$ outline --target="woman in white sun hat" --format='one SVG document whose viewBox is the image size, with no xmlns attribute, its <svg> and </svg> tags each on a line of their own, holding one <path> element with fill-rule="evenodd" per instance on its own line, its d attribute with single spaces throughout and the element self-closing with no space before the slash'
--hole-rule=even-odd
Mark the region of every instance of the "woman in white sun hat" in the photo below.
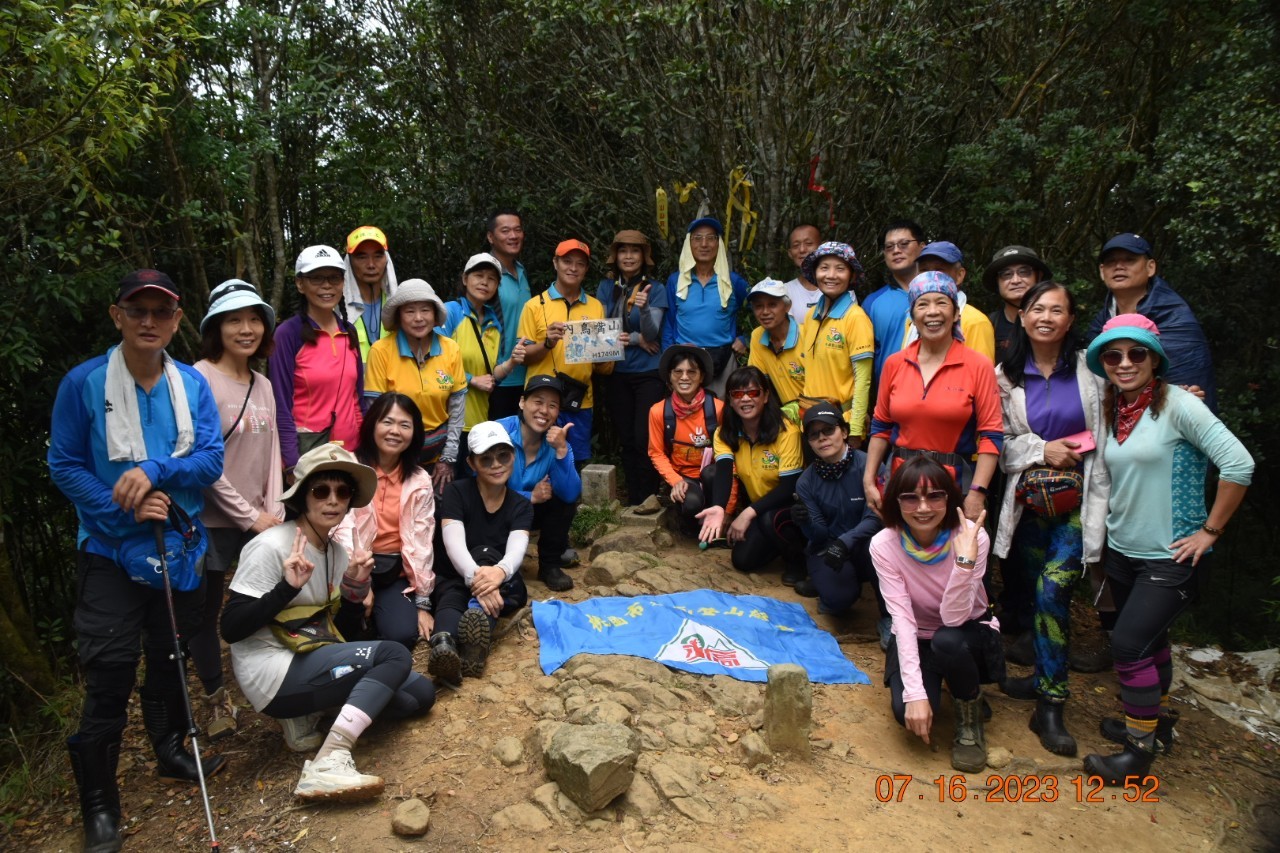
<svg viewBox="0 0 1280 853">
<path fill-rule="evenodd" d="M 376 473 L 338 445 L 326 444 L 303 455 L 296 466 L 297 482 L 281 496 L 289 520 L 260 534 L 243 549 L 222 620 L 222 636 L 231 646 L 232 661 L 238 683 L 256 711 L 281 720 L 288 746 L 295 751 L 319 750 L 305 765 L 294 794 L 303 799 L 352 801 L 376 797 L 383 789 L 383 779 L 358 772 L 350 750 L 375 717 L 403 718 L 424 713 L 435 703 L 432 681 L 412 670 L 412 657 L 403 644 L 390 641 L 345 642 L 343 630 L 354 637 L 363 616 L 373 560 L 352 560 L 330 536 L 351 507 L 367 506 L 376 492 Z M 340 708 L 326 737 L 315 730 L 322 712 Z"/>
</svg>

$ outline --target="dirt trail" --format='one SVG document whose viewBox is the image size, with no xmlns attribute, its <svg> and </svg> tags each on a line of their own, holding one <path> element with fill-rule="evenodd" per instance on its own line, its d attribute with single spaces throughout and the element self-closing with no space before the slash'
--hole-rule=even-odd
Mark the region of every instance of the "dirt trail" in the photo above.
<svg viewBox="0 0 1280 853">
<path fill-rule="evenodd" d="M 873 637 L 874 602 L 861 602 L 853 618 L 838 621 L 816 614 L 816 602 L 798 598 L 773 575 L 740 576 L 727 567 L 727 551 L 699 552 L 680 543 L 662 555 L 662 577 L 683 588 L 706 587 L 800 601 L 873 681 L 872 686 L 814 685 L 813 762 L 777 761 L 749 768 L 742 747 L 762 685 L 718 692 L 709 679 L 638 662 L 630 669 L 681 698 L 677 708 L 634 707 L 633 722 L 664 748 L 643 752 L 638 774 L 652 776 L 657 761 L 684 768 L 697 789 L 678 809 L 665 797 L 638 805 L 622 798 L 594 816 L 559 807 L 531 740 L 540 718 L 565 719 L 565 696 L 579 695 L 575 708 L 602 696 L 598 670 L 627 670 L 629 658 L 577 659 L 555 676 L 543 676 L 537 665 L 538 640 L 530 627 L 510 632 L 495 649 L 485 679 L 442 694 L 430 716 L 408 723 L 377 725 L 362 739 L 356 756 L 360 769 L 385 776 L 388 790 L 378 802 L 357 806 L 303 806 L 290 796 L 304 758 L 285 751 L 275 723 L 246 709 L 239 734 L 218 747 L 232 762 L 210 785 L 223 851 L 565 850 L 569 851 L 859 849 L 875 844 L 902 850 L 1022 850 L 1062 845 L 1077 850 L 1175 851 L 1268 849 L 1280 835 L 1280 767 L 1274 748 L 1204 712 L 1184 705 L 1175 754 L 1153 765 L 1159 786 L 1138 792 L 1147 802 L 1124 802 L 1122 791 L 1092 789 L 1081 777 L 1080 762 L 1047 754 L 1026 727 L 1032 704 L 1014 701 L 987 687 L 995 715 L 987 728 L 988 747 L 1011 752 L 1008 766 L 963 778 L 949 767 L 950 711 L 946 704 L 935 725 L 932 749 L 893 723 L 881 679 L 884 657 Z M 124 807 L 130 828 L 125 850 L 208 850 L 198 791 L 154 781 L 139 719 L 131 719 L 121 763 Z M 79 851 L 78 813 L 73 789 L 62 797 L 33 807 L 21 823 L 0 834 L 0 847 Z M 1085 753 L 1112 749 L 1097 733 L 1098 717 L 1119 712 L 1114 675 L 1073 675 L 1067 724 Z M 397 838 L 391 831 L 390 813 L 402 799 L 417 795 L 431 806 L 431 829 L 420 841 Z M 508 735 L 523 741 L 523 759 L 505 767 L 491 752 Z M 578 602 L 591 594 L 577 568 L 578 587 L 563 597 Z M 548 595 L 540 584 L 530 582 L 533 596 Z M 425 672 L 426 650 L 415 655 Z"/>
</svg>

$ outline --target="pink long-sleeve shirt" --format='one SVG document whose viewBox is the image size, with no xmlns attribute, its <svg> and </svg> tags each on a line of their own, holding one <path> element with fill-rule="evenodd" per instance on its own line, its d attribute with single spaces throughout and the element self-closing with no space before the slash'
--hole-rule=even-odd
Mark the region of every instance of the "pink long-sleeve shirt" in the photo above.
<svg viewBox="0 0 1280 853">
<path fill-rule="evenodd" d="M 900 669 L 904 687 L 903 700 L 908 702 L 926 699 L 919 657 L 918 641 L 931 638 L 943 626 L 956 627 L 987 614 L 988 601 L 982 580 L 986 569 L 990 543 L 985 531 L 979 531 L 976 567 L 970 570 L 958 567 L 950 554 L 931 566 L 918 562 L 903 550 L 897 529 L 885 528 L 871 539 L 870 552 L 879 580 L 880 589 L 892 618 Z M 994 616 L 989 623 L 993 630 L 1000 630 Z"/>
</svg>

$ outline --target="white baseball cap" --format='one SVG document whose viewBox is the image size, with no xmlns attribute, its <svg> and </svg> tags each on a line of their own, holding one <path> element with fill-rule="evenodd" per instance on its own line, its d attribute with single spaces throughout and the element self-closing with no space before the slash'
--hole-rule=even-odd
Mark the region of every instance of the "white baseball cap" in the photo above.
<svg viewBox="0 0 1280 853">
<path fill-rule="evenodd" d="M 751 297 L 758 294 L 766 295 L 781 299 L 788 299 L 789 297 L 784 283 L 778 280 L 770 278 L 765 278 L 753 286 L 749 292 L 748 297 L 748 302 L 750 302 Z"/>
<path fill-rule="evenodd" d="M 333 268 L 345 271 L 342 254 L 336 249 L 325 245 L 316 245 L 305 248 L 299 255 L 296 262 L 295 270 L 298 275 L 304 275 L 318 269 L 327 268 Z"/>
<path fill-rule="evenodd" d="M 501 425 L 494 421 L 482 422 L 471 428 L 468 435 L 468 444 L 470 452 L 478 455 L 498 445 L 514 447 L 512 438 Z"/>
</svg>

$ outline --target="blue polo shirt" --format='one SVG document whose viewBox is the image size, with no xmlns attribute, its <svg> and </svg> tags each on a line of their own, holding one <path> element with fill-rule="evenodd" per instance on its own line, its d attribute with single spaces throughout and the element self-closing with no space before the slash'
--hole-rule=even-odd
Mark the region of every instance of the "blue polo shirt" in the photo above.
<svg viewBox="0 0 1280 853">
<path fill-rule="evenodd" d="M 732 289 L 727 305 L 721 306 L 717 275 L 713 275 L 705 285 L 694 277 L 683 300 L 676 295 L 679 273 L 675 272 L 668 278 L 666 286 L 668 308 L 665 319 L 662 344 L 664 349 L 676 344 L 690 344 L 707 348 L 731 345 L 736 339 L 742 339 L 744 346 L 748 342 L 738 334 L 738 315 L 749 289 L 747 282 L 738 273 L 730 273 Z"/>
<path fill-rule="evenodd" d="M 863 306 L 872 323 L 875 345 L 875 351 L 873 367 L 875 379 L 879 379 L 883 366 L 888 357 L 900 350 L 904 339 L 910 307 L 907 291 L 890 282 L 874 292 L 864 301 Z"/>
<path fill-rule="evenodd" d="M 499 362 L 509 359 L 519 339 L 518 332 L 518 321 L 524 306 L 531 297 L 531 290 L 523 264 L 517 261 L 515 265 L 516 271 L 514 275 L 502 268 L 497 297 L 501 312 L 501 323 L 502 333 Z M 499 382 L 499 386 L 517 386 L 523 388 L 526 376 L 525 365 L 515 365 L 511 373 Z"/>
</svg>

